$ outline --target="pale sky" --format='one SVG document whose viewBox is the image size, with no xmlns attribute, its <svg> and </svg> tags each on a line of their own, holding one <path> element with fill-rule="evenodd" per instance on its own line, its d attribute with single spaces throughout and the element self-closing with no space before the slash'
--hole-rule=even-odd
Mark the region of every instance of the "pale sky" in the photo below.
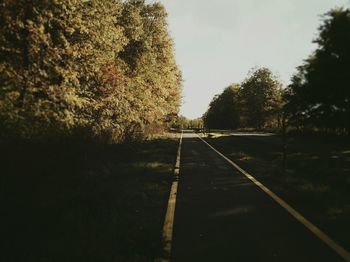
<svg viewBox="0 0 350 262">
<path fill-rule="evenodd" d="M 160 0 L 167 8 L 170 33 L 174 40 L 177 62 L 181 69 L 184 78 L 183 95 L 183 102 L 180 113 L 189 118 L 199 117 L 207 110 L 209 103 L 215 94 L 221 93 L 223 89 L 233 82 L 238 83 L 245 79 L 250 68 L 265 66 L 269 68 L 279 77 L 283 84 L 287 85 L 296 68 L 317 46 L 311 42 L 317 35 L 317 29 L 320 24 L 320 15 L 325 13 L 334 7 L 340 6 L 349 7 L 350 0 Z"/>
</svg>

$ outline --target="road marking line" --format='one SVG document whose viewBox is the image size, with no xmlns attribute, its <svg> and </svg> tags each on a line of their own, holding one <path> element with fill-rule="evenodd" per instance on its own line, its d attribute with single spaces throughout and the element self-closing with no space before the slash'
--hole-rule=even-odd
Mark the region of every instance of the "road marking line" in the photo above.
<svg viewBox="0 0 350 262">
<path fill-rule="evenodd" d="M 179 144 L 177 152 L 177 155 L 176 162 L 174 170 L 174 179 L 172 184 L 170 193 L 168 203 L 163 230 L 163 239 L 165 243 L 163 250 L 163 256 L 161 260 L 160 261 L 164 262 L 168 262 L 170 258 L 170 256 L 172 245 L 173 227 L 177 193 L 179 176 L 180 168 L 180 163 L 181 151 L 183 132 L 182 132 L 180 137 Z"/>
<path fill-rule="evenodd" d="M 201 140 L 233 166 L 241 173 L 244 175 L 267 194 L 296 219 L 306 227 L 310 231 L 315 235 L 346 261 L 350 261 L 350 253 L 342 247 L 332 239 L 316 226 L 313 224 L 283 200 L 251 175 L 212 146 L 198 135 L 196 136 Z"/>
</svg>

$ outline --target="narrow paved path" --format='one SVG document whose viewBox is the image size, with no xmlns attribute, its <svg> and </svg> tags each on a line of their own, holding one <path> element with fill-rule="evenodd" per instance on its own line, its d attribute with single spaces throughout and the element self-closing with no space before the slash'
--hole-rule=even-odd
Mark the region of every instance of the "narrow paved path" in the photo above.
<svg viewBox="0 0 350 262">
<path fill-rule="evenodd" d="M 248 179 L 239 173 L 220 156 L 197 137 L 193 134 L 184 134 L 182 147 L 180 176 L 175 215 L 171 261 L 307 261 L 342 261 L 339 256 L 315 236 Z"/>
</svg>

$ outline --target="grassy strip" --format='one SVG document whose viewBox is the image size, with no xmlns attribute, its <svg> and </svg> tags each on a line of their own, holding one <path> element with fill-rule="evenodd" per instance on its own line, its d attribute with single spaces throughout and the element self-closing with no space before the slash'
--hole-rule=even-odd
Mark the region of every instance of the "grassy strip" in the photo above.
<svg viewBox="0 0 350 262">
<path fill-rule="evenodd" d="M 129 145 L 111 145 L 107 146 L 86 144 L 32 144 L 2 145 L 1 150 L 2 167 L 1 182 L 1 190 L 3 203 L 2 220 L 2 237 L 7 240 L 0 255 L 1 261 L 152 261 L 161 251 L 161 232 L 176 154 L 178 139 L 163 138 L 142 143 Z"/>
<path fill-rule="evenodd" d="M 322 228 L 350 250 L 350 238 L 348 234 L 350 230 L 350 144 L 347 139 L 324 137 L 290 137 L 288 142 L 287 173 L 282 173 L 282 145 L 280 136 L 256 136 L 252 134 L 243 136 L 215 136 L 206 140 L 211 144 L 251 173 L 262 182 L 278 194 Z"/>
</svg>

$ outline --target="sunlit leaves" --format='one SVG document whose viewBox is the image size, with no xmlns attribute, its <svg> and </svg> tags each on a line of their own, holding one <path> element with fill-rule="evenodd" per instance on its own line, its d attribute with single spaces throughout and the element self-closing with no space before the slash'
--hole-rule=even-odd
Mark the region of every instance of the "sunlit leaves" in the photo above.
<svg viewBox="0 0 350 262">
<path fill-rule="evenodd" d="M 252 71 L 249 76 L 245 79 L 241 85 L 240 96 L 241 114 L 244 119 L 243 123 L 245 126 L 259 128 L 265 127 L 269 125 L 278 125 L 278 119 L 282 105 L 282 93 L 281 88 L 282 86 L 278 80 L 268 68 L 259 68 L 259 69 Z"/>
<path fill-rule="evenodd" d="M 214 97 L 209 106 L 209 108 L 203 117 L 205 126 L 209 128 L 222 129 L 235 129 L 241 127 L 258 128 L 271 127 L 275 127 L 279 126 L 280 122 L 282 102 L 282 94 L 281 85 L 277 79 L 268 68 L 260 68 L 251 72 L 249 75 L 240 85 L 236 84 L 232 85 L 227 88 L 220 94 Z"/>
<path fill-rule="evenodd" d="M 181 87 L 181 75 L 174 59 L 172 40 L 167 32 L 166 13 L 163 7 L 158 3 L 149 5 L 142 1 L 97 0 L 83 1 L 78 0 L 52 1 L 16 1 L 6 0 L 1 3 L 3 11 L 0 15 L 0 79 L 1 83 L 0 98 L 0 124 L 3 131 L 28 138 L 35 137 L 40 138 L 71 135 L 76 132 L 91 137 L 102 138 L 111 141 L 122 141 L 128 138 L 145 136 L 149 125 L 162 125 L 172 115 L 177 114 L 179 108 Z"/>
<path fill-rule="evenodd" d="M 203 117 L 204 122 L 205 126 L 209 128 L 222 129 L 234 129 L 240 127 L 239 98 L 238 94 L 240 86 L 236 84 L 233 84 L 225 89 L 221 94 L 214 97 L 209 106 L 209 108 Z"/>
</svg>

